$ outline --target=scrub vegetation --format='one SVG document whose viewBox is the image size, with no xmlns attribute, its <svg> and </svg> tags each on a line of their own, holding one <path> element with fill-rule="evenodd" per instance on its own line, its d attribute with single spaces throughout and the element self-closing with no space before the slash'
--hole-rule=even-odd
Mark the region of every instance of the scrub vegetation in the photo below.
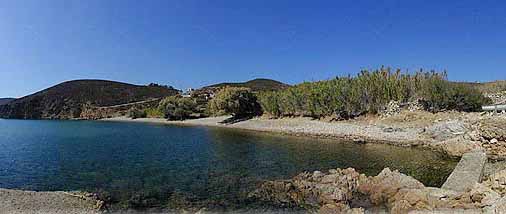
<svg viewBox="0 0 506 214">
<path fill-rule="evenodd" d="M 334 117 L 340 119 L 347 119 L 368 113 L 376 115 L 389 101 L 412 102 L 421 102 L 427 111 L 436 112 L 447 110 L 468 111 L 478 111 L 481 105 L 490 102 L 477 88 L 448 81 L 446 72 L 439 73 L 434 71 L 428 72 L 420 71 L 413 74 L 402 73 L 399 69 L 392 73 L 388 67 L 373 71 L 362 71 L 356 76 L 339 77 L 330 80 L 314 82 L 306 82 L 281 91 L 260 93 L 258 97 L 264 113 L 274 117 L 293 116 L 307 116 L 316 118 L 327 117 Z"/>
<path fill-rule="evenodd" d="M 301 116 L 316 118 L 349 119 L 366 114 L 377 114 L 391 101 L 396 101 L 402 103 L 414 103 L 421 104 L 425 110 L 433 113 L 450 110 L 470 112 L 480 110 L 481 106 L 490 103 L 490 100 L 483 95 L 481 90 L 472 84 L 465 84 L 448 81 L 446 72 L 425 71 L 421 70 L 414 73 L 403 72 L 399 69 L 393 71 L 389 68 L 383 67 L 377 70 L 371 71 L 364 70 L 355 76 L 338 77 L 328 80 L 313 82 L 306 82 L 293 86 L 288 86 L 271 90 L 266 89 L 258 91 L 245 87 L 232 87 L 228 85 L 217 87 L 211 98 L 199 99 L 198 95 L 191 97 L 183 97 L 179 95 L 167 97 L 160 102 L 157 108 L 152 108 L 139 112 L 135 109 L 130 113 L 130 117 L 162 117 L 171 120 L 178 120 L 206 116 L 232 115 L 236 118 L 245 118 L 263 114 L 273 118 Z"/>
</svg>

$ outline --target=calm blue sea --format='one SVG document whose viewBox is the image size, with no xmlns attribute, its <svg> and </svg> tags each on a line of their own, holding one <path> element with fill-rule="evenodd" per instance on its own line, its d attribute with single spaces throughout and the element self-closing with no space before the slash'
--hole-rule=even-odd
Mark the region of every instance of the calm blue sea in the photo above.
<svg viewBox="0 0 506 214">
<path fill-rule="evenodd" d="M 10 188 L 30 190 L 82 190 L 100 193 L 109 197 L 111 201 L 127 206 L 165 206 L 176 197 L 181 197 L 189 203 L 217 203 L 221 206 L 236 206 L 246 200 L 246 195 L 264 180 L 285 179 L 304 171 L 308 171 L 352 167 L 363 173 L 374 175 L 387 166 L 413 176 L 430 186 L 438 186 L 442 184 L 457 162 L 437 152 L 414 148 L 403 148 L 385 145 L 369 144 L 357 144 L 318 139 L 282 136 L 271 134 L 217 128 L 168 126 L 151 124 L 87 121 L 4 120 L 0 120 L 0 188 Z"/>
</svg>

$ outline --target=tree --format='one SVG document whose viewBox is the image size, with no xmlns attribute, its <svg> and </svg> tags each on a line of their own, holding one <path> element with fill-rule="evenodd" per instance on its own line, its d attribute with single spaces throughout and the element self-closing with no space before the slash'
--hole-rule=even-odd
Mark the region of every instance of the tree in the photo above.
<svg viewBox="0 0 506 214">
<path fill-rule="evenodd" d="M 134 107 L 130 109 L 129 110 L 127 113 L 128 117 L 130 117 L 132 119 L 143 118 L 147 117 L 147 115 L 145 111 L 143 110 L 141 110 L 137 108 Z"/>
<path fill-rule="evenodd" d="M 160 102 L 158 107 L 160 111 L 164 114 L 165 118 L 169 119 L 170 120 L 181 120 L 188 119 L 191 115 L 191 114 L 196 112 L 196 107 L 197 105 L 194 99 L 192 98 L 183 97 L 179 96 L 172 96 L 164 99 Z"/>
<path fill-rule="evenodd" d="M 208 104 L 208 111 L 214 115 L 218 115 L 231 114 L 237 118 L 261 114 L 261 109 L 260 105 L 257 101 L 257 97 L 252 93 L 250 89 L 246 88 L 226 87 L 219 91 L 216 95 Z"/>
</svg>

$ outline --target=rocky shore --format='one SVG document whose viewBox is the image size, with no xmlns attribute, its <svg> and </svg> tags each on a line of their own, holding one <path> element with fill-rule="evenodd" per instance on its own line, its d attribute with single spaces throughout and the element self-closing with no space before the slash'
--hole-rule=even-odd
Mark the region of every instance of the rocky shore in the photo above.
<svg viewBox="0 0 506 214">
<path fill-rule="evenodd" d="M 506 171 L 500 171 L 486 178 L 480 183 L 476 183 L 470 188 L 460 191 L 431 187 L 425 187 L 422 183 L 411 177 L 386 168 L 376 176 L 369 177 L 356 171 L 351 168 L 346 169 L 334 169 L 324 172 L 316 171 L 312 173 L 302 173 L 290 180 L 270 181 L 265 182 L 260 188 L 250 194 L 252 198 L 268 201 L 281 206 L 293 206 L 304 207 L 310 211 L 322 214 L 341 213 L 355 214 L 364 213 L 391 213 L 395 214 L 410 213 L 506 213 Z"/>
<path fill-rule="evenodd" d="M 471 151 L 482 151 L 486 153 L 486 159 L 493 160 L 484 167 L 484 176 L 479 183 L 471 183 L 470 187 L 460 191 L 445 188 L 427 187 L 412 177 L 387 168 L 375 176 L 367 176 L 352 169 L 335 169 L 324 172 L 302 173 L 290 180 L 268 181 L 248 196 L 253 200 L 260 200 L 283 207 L 302 207 L 312 212 L 327 213 L 416 213 L 456 213 L 501 213 L 506 212 L 506 164 L 501 164 L 506 157 L 506 118 L 502 115 L 471 113 L 447 112 L 435 114 L 417 111 L 402 111 L 387 116 L 371 117 L 367 116 L 352 120 L 332 122 L 307 118 L 287 118 L 279 119 L 255 118 L 231 124 L 219 123 L 229 117 L 216 117 L 182 121 L 168 121 L 164 119 L 150 118 L 131 119 L 123 117 L 104 119 L 104 121 L 135 122 L 181 125 L 221 127 L 295 135 L 340 139 L 362 143 L 385 143 L 400 146 L 421 146 L 442 151 L 450 155 L 459 157 Z M 0 189 L 0 210 L 10 213 L 100 213 L 104 203 L 91 194 L 58 192 L 35 192 Z"/>
</svg>

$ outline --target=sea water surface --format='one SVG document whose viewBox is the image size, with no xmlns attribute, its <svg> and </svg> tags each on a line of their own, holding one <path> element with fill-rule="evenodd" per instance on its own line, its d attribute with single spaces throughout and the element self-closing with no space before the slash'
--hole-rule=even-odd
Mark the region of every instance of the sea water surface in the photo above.
<svg viewBox="0 0 506 214">
<path fill-rule="evenodd" d="M 231 209 L 248 205 L 247 195 L 264 180 L 286 179 L 305 171 L 323 170 L 352 167 L 365 174 L 374 175 L 386 167 L 399 170 L 418 179 L 428 186 L 440 186 L 453 169 L 457 161 L 437 152 L 418 148 L 406 148 L 375 144 L 358 144 L 328 140 L 283 136 L 271 134 L 221 128 L 199 127 L 187 127 L 134 123 L 87 121 L 0 120 L 0 188 L 7 188 L 42 191 L 63 190 L 80 190 L 94 192 L 99 192 L 101 196 L 122 207 L 166 207 L 189 206 L 217 206 Z"/>
</svg>

